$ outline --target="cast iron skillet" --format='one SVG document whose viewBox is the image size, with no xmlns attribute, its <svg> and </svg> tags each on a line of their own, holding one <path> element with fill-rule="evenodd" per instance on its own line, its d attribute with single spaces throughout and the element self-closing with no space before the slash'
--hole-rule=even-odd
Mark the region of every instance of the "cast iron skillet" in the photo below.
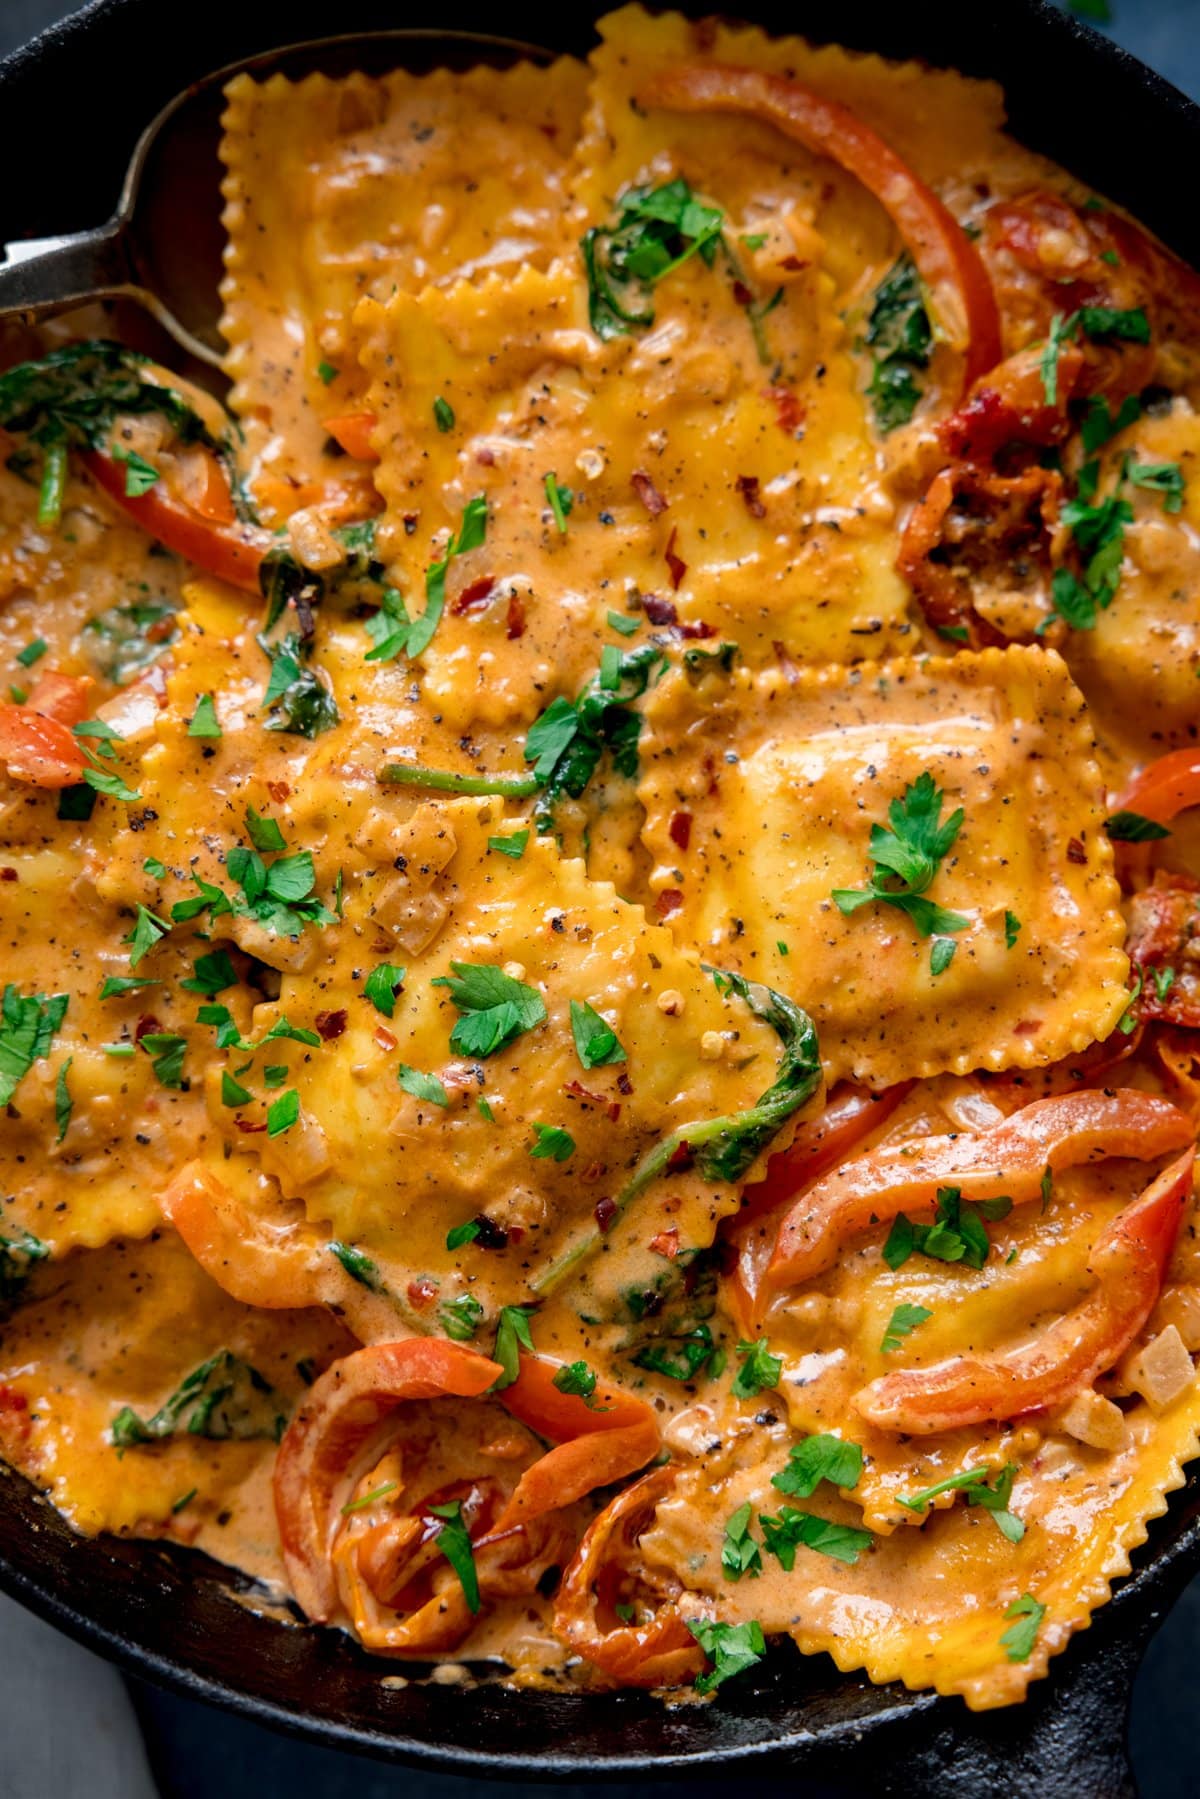
<svg viewBox="0 0 1200 1799">
<path fill-rule="evenodd" d="M 337 1633 L 292 1628 L 246 1609 L 228 1572 L 195 1554 L 125 1541 L 77 1538 L 24 1479 L 0 1472 L 0 1587 L 128 1670 L 325 1744 L 460 1772 L 532 1780 L 788 1769 L 862 1793 L 1112 1799 L 1134 1792 L 1122 1742 L 1132 1674 L 1154 1625 L 1200 1564 L 1200 1475 L 1175 1497 L 1115 1598 L 1034 1687 L 1024 1706 L 978 1717 L 954 1702 L 838 1675 L 831 1661 L 780 1651 L 709 1705 L 666 1709 L 646 1695 L 565 1696 L 417 1684 L 382 1686 L 392 1671 Z M 1124 203 L 1186 258 L 1200 265 L 1200 210 L 1179 206 L 1179 188 L 1162 172 L 1200 166 L 1200 110 L 1130 57 L 1037 0 L 966 6 L 962 0 L 865 0 L 837 9 L 815 0 L 733 0 L 765 27 L 958 68 L 1005 84 L 1014 133 Z M 98 0 L 0 65 L 0 240 L 84 228 L 109 216 L 138 130 L 178 89 L 214 68 L 277 45 L 330 35 L 328 0 L 207 0 L 200 30 L 181 30 L 178 11 L 159 0 Z M 333 21 L 341 32 L 407 26 L 510 34 L 581 54 L 590 47 L 595 6 L 496 9 L 482 0 L 442 0 L 435 12 L 399 15 L 394 0 L 341 0 Z"/>
</svg>

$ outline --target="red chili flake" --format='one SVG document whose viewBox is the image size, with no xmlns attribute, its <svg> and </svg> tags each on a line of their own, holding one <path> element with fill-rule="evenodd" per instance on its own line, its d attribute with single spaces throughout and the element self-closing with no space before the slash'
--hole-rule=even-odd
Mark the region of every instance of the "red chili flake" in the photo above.
<svg viewBox="0 0 1200 1799">
<path fill-rule="evenodd" d="M 483 608 L 486 604 L 495 586 L 495 576 L 485 575 L 468 584 L 451 604 L 452 615 L 460 615 Z"/>
<path fill-rule="evenodd" d="M 496 459 L 493 451 L 486 446 L 479 446 L 475 453 L 475 459 L 480 466 L 489 467 L 495 466 Z"/>
<path fill-rule="evenodd" d="M 602 1107 L 607 1103 L 604 1096 L 585 1087 L 578 1079 L 573 1078 L 564 1084 L 564 1092 L 586 1104 Z"/>
<path fill-rule="evenodd" d="M 509 1226 L 508 1235 L 510 1244 L 515 1248 L 519 1246 L 526 1234 L 525 1228 L 518 1225 Z"/>
<path fill-rule="evenodd" d="M 780 267 L 791 272 L 798 272 L 808 266 L 807 262 L 801 260 L 796 254 L 792 253 L 781 259 Z"/>
<path fill-rule="evenodd" d="M 581 1178 L 584 1182 L 591 1184 L 602 1178 L 607 1173 L 607 1165 L 599 1161 L 593 1161 L 584 1169 Z"/>
<path fill-rule="evenodd" d="M 672 842 L 682 851 L 686 852 L 689 847 L 692 822 L 692 815 L 685 811 L 676 811 L 671 814 L 668 826 L 668 834 Z"/>
<path fill-rule="evenodd" d="M 347 1025 L 348 1013 L 344 1008 L 334 1011 L 323 1011 L 316 1015 L 314 1022 L 317 1032 L 324 1041 L 330 1041 L 342 1035 Z"/>
<path fill-rule="evenodd" d="M 1020 1020 L 1014 1027 L 1015 1033 L 1021 1035 L 1033 1035 L 1040 1031 L 1042 1024 L 1042 1020 Z"/>
<path fill-rule="evenodd" d="M 672 1260 L 677 1256 L 679 1249 L 679 1237 L 678 1228 L 673 1226 L 656 1234 L 650 1241 L 648 1246 L 651 1251 Z"/>
<path fill-rule="evenodd" d="M 509 597 L 506 615 L 506 635 L 509 640 L 517 640 L 523 636 L 526 628 L 526 612 L 524 600 L 520 594 L 513 592 Z"/>
<path fill-rule="evenodd" d="M 6 866 L 0 869 L 0 882 L 16 882 L 19 878 L 16 867 Z"/>
<path fill-rule="evenodd" d="M 670 533 L 664 552 L 664 557 L 671 577 L 673 589 L 677 591 L 687 571 L 688 565 L 673 551 L 677 536 L 677 531 L 674 526 Z"/>
<path fill-rule="evenodd" d="M 144 1036 L 159 1033 L 162 1028 L 160 1022 L 153 1014 L 140 1015 L 135 1028 L 135 1043 L 140 1044 Z"/>
<path fill-rule="evenodd" d="M 1087 861 L 1087 855 L 1083 843 L 1077 838 L 1072 837 L 1068 842 L 1066 851 L 1067 859 L 1071 863 L 1079 865 L 1085 865 Z"/>
<path fill-rule="evenodd" d="M 690 1169 L 694 1163 L 694 1155 L 690 1146 L 685 1140 L 676 1147 L 669 1158 L 666 1166 L 670 1172 L 680 1172 Z"/>
<path fill-rule="evenodd" d="M 238 1129 L 245 1134 L 255 1134 L 265 1132 L 267 1128 L 266 1122 L 256 1122 L 238 1118 L 235 1122 Z"/>
<path fill-rule="evenodd" d="M 377 1045 L 384 1051 L 390 1051 L 396 1047 L 397 1040 L 391 1032 L 381 1025 L 377 1025 L 374 1031 L 374 1039 Z"/>
<path fill-rule="evenodd" d="M 597 1202 L 594 1208 L 594 1216 L 598 1227 L 602 1234 L 606 1234 L 615 1222 L 617 1217 L 617 1207 L 614 1200 L 609 1197 L 604 1197 Z"/>
<path fill-rule="evenodd" d="M 643 598 L 643 605 L 646 616 L 650 623 L 659 626 L 672 626 L 678 624 L 678 615 L 674 602 L 660 597 L 654 594 L 645 594 Z"/>
<path fill-rule="evenodd" d="M 408 1283 L 407 1288 L 407 1296 L 411 1304 L 418 1310 L 425 1310 L 433 1303 L 438 1291 L 437 1283 L 431 1277 L 421 1277 Z"/>
<path fill-rule="evenodd" d="M 734 280 L 732 290 L 736 303 L 743 307 L 748 307 L 753 303 L 754 295 L 747 285 L 739 280 Z"/>
<path fill-rule="evenodd" d="M 716 633 L 715 627 L 703 621 L 679 623 L 678 630 L 680 637 L 686 640 L 693 639 L 705 640 L 713 637 Z"/>
<path fill-rule="evenodd" d="M 11 1413 L 24 1412 L 28 1410 L 28 1398 L 26 1394 L 6 1384 L 0 1387 L 0 1412 Z"/>
<path fill-rule="evenodd" d="M 758 476 L 738 476 L 735 483 L 736 489 L 743 499 L 747 509 L 753 517 L 761 519 L 766 516 L 766 509 L 760 495 L 760 484 Z"/>
<path fill-rule="evenodd" d="M 684 896 L 680 890 L 670 889 L 664 889 L 658 894 L 656 902 L 656 911 L 660 919 L 664 919 L 672 915 L 682 908 Z"/>
<path fill-rule="evenodd" d="M 163 618 L 151 624 L 144 634 L 147 642 L 159 642 L 171 636 L 175 629 L 174 615 L 168 615 Z"/>
<path fill-rule="evenodd" d="M 280 780 L 267 782 L 267 790 L 270 797 L 275 804 L 282 804 L 289 798 L 291 791 L 290 783 Z"/>
<path fill-rule="evenodd" d="M 806 410 L 804 403 L 790 387 L 783 385 L 769 386 L 763 390 L 764 397 L 774 405 L 778 424 L 790 436 L 804 421 Z"/>
<path fill-rule="evenodd" d="M 635 470 L 631 477 L 631 483 L 639 499 L 652 518 L 660 516 L 668 507 L 668 503 L 663 497 L 649 474 L 642 470 Z"/>
<path fill-rule="evenodd" d="M 632 1096 L 633 1091 L 633 1086 L 629 1074 L 623 1070 L 618 1075 L 617 1082 L 618 1090 L 626 1097 Z"/>
</svg>

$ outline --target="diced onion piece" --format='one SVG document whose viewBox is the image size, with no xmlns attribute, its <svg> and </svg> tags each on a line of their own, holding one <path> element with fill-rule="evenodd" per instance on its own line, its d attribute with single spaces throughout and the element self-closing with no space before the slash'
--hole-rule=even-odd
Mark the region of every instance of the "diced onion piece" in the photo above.
<svg viewBox="0 0 1200 1799">
<path fill-rule="evenodd" d="M 1124 1415 L 1118 1406 L 1089 1388 L 1076 1394 L 1061 1417 L 1061 1427 L 1078 1441 L 1094 1449 L 1114 1451 L 1125 1447 L 1129 1436 L 1128 1426 Z"/>
<path fill-rule="evenodd" d="M 1195 1375 L 1191 1357 L 1176 1326 L 1171 1323 L 1125 1363 L 1122 1372 L 1129 1387 L 1140 1393 L 1155 1412 L 1164 1412 L 1191 1384 Z"/>
</svg>

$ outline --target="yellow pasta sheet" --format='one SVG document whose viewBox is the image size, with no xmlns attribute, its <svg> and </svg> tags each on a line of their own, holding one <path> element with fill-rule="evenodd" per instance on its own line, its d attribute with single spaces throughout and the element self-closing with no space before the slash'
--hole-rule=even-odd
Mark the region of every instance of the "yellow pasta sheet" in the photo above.
<svg viewBox="0 0 1200 1799">
<path fill-rule="evenodd" d="M 275 510 L 287 511 L 285 484 L 339 478 L 339 463 L 326 452 L 324 420 L 360 409 L 362 392 L 348 325 L 353 305 L 366 292 L 388 293 L 498 268 L 544 265 L 562 241 L 563 177 L 578 128 L 585 78 L 583 66 L 565 59 L 548 68 L 441 70 L 420 77 L 401 69 L 376 79 L 357 74 L 340 81 L 313 74 L 297 84 L 277 75 L 260 84 L 244 74 L 229 84 L 223 147 L 228 244 L 224 321 L 234 402 L 261 475 L 277 478 L 263 491 Z"/>
<path fill-rule="evenodd" d="M 626 1220 L 611 1208 L 642 1159 L 667 1133 L 691 1123 L 746 1110 L 773 1081 L 780 1050 L 775 1033 L 673 946 L 668 932 L 532 834 L 518 859 L 502 850 L 519 827 L 496 802 L 458 801 L 395 814 L 385 841 L 390 854 L 347 880 L 344 925 L 322 939 L 318 961 L 302 976 L 285 975 L 278 1004 L 255 1009 L 256 1040 L 280 1017 L 319 1034 L 331 1008 L 339 1013 L 337 1034 L 317 1047 L 277 1038 L 240 1078 L 254 1098 L 231 1108 L 214 1064 L 207 1078 L 213 1126 L 321 1223 L 377 1261 L 402 1296 L 411 1280 L 431 1279 L 425 1310 L 470 1294 L 488 1311 L 532 1298 L 531 1279 L 606 1223 L 612 1255 L 598 1247 L 570 1287 L 569 1312 L 616 1316 L 615 1284 L 669 1272 L 669 1256 L 710 1244 L 719 1217 L 737 1207 L 737 1188 L 702 1177 L 686 1156 L 649 1185 Z M 505 969 L 540 995 L 547 1018 L 483 1060 L 466 1059 L 449 1044 L 459 1013 L 442 981 L 457 963 Z M 591 1006 L 615 1032 L 624 1056 L 588 1067 L 577 1046 L 571 1001 Z M 363 994 L 366 978 L 382 962 L 405 971 L 392 1016 L 384 1016 Z M 276 1137 L 263 1128 L 280 1085 L 299 1093 L 300 1121 Z M 480 1241 L 448 1248 L 446 1234 L 485 1213 L 494 1230 Z M 272 1089 L 262 1083 L 264 1062 L 288 1070 Z M 645 1245 L 660 1230 L 670 1234 L 656 1256 Z"/>
<path fill-rule="evenodd" d="M 817 1022 L 828 1077 L 849 1074 L 879 1087 L 918 1074 L 1041 1064 L 1081 1048 L 1112 1030 L 1126 1003 L 1122 921 L 1104 826 L 1104 804 L 1081 696 L 1055 654 L 1017 648 L 872 667 L 667 678 L 649 703 L 640 788 L 659 910 L 670 917 L 678 939 L 797 997 Z M 844 917 L 830 895 L 866 885 L 871 873 L 870 828 L 887 822 L 888 807 L 927 770 L 945 795 L 943 817 L 962 807 L 963 827 L 926 897 L 968 918 L 948 967 L 934 974 L 930 946 L 904 912 L 876 902 Z"/>
</svg>

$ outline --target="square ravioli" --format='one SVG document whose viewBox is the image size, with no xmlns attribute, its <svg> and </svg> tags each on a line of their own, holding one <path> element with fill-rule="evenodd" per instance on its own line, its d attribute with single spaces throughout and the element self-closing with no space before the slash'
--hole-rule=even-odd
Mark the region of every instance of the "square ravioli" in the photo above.
<svg viewBox="0 0 1200 1799">
<path fill-rule="evenodd" d="M 905 590 L 892 565 L 892 503 L 880 490 L 842 325 L 830 305 L 827 282 L 809 267 L 785 273 L 769 321 L 772 366 L 764 367 L 747 312 L 728 274 L 696 257 L 656 288 L 654 328 L 605 340 L 590 327 L 587 277 L 577 245 L 552 271 L 362 302 L 356 314 L 380 459 L 375 481 L 387 508 L 378 542 L 407 601 L 420 594 L 434 533 L 454 531 L 469 500 L 487 501 L 486 541 L 451 569 L 446 610 L 423 656 L 427 697 L 461 729 L 529 721 L 555 693 L 576 691 L 597 669 L 614 610 L 630 633 L 641 624 L 683 639 L 736 641 L 747 658 L 760 664 L 786 652 L 816 660 L 882 656 L 912 636 Z"/>
<path fill-rule="evenodd" d="M 313 482 L 338 483 L 346 468 L 327 448 L 328 424 L 362 410 L 362 387 L 348 327 L 355 303 L 365 292 L 389 293 L 495 269 L 545 265 L 561 243 L 566 169 L 578 130 L 586 78 L 584 66 L 566 57 L 550 67 L 392 73 L 333 80 L 316 73 L 295 84 L 279 74 L 260 84 L 244 73 L 229 83 L 222 148 L 228 241 L 223 299 L 232 405 L 243 421 L 263 508 L 285 514 L 308 500 Z"/>
<path fill-rule="evenodd" d="M 1104 796 L 1081 696 L 1055 653 L 1019 647 L 860 668 L 672 676 L 658 688 L 649 707 L 641 786 L 658 909 L 682 940 L 718 962 L 786 991 L 809 1010 L 818 1027 L 827 1076 L 849 1075 L 877 1087 L 941 1071 L 1040 1065 L 1079 1050 L 1111 1032 L 1127 1005 L 1124 928 L 1104 823 Z M 842 912 L 832 895 L 867 887 L 873 862 L 872 828 L 887 826 L 889 811 L 925 775 L 942 791 L 942 823 L 961 807 L 962 827 L 938 866 L 927 900 L 959 918 L 923 936 L 907 911 L 880 901 Z"/>
</svg>

